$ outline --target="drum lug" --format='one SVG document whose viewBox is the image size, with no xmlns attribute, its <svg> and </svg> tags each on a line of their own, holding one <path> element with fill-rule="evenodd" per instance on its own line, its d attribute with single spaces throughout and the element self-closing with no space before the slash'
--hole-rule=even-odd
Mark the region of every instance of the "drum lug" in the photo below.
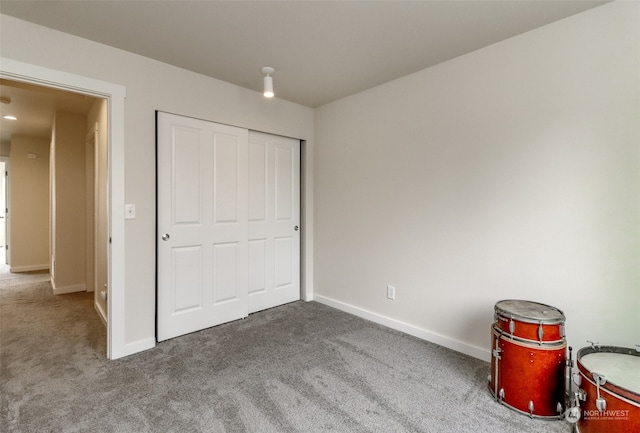
<svg viewBox="0 0 640 433">
<path fill-rule="evenodd" d="M 501 401 L 504 400 L 505 394 L 504 388 L 500 388 L 498 395 L 498 396 Z"/>
<path fill-rule="evenodd" d="M 515 323 L 512 316 L 509 323 L 509 328 L 512 338 L 515 331 Z"/>
<path fill-rule="evenodd" d="M 563 412 L 563 407 L 560 401 L 559 403 L 558 401 L 557 405 L 556 410 L 559 414 Z"/>
<path fill-rule="evenodd" d="M 599 342 L 595 342 L 593 341 L 587 340 L 588 343 L 590 343 L 592 349 L 599 349 L 600 345 Z"/>
<path fill-rule="evenodd" d="M 530 400 L 528 405 L 528 409 L 530 414 L 530 417 L 531 419 L 534 411 L 534 404 L 532 400 Z"/>
<path fill-rule="evenodd" d="M 565 336 L 565 327 L 564 323 L 560 325 L 560 334 L 563 339 Z"/>
<path fill-rule="evenodd" d="M 543 339 L 544 335 L 544 330 L 542 324 L 542 322 L 539 323 L 538 334 L 539 340 L 539 344 L 542 344 Z"/>
<path fill-rule="evenodd" d="M 606 379 L 604 375 L 594 372 L 592 373 L 596 386 L 597 393 L 596 404 L 596 408 L 600 411 L 606 411 L 607 403 L 605 399 L 601 397 L 600 392 L 600 387 L 606 383 Z"/>
</svg>

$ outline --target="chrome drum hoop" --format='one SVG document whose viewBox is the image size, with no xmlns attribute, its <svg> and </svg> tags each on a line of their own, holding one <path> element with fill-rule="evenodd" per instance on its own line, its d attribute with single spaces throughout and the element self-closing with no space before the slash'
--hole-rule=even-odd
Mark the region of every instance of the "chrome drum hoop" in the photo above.
<svg viewBox="0 0 640 433">
<path fill-rule="evenodd" d="M 566 318 L 562 310 L 546 304 L 530 301 L 508 299 L 499 301 L 494 305 L 494 316 L 495 320 L 499 320 L 501 318 L 506 321 L 509 320 L 516 320 L 524 323 L 548 325 L 561 325 L 565 323 Z M 519 313 L 516 311 L 510 311 L 506 305 L 509 303 L 514 303 L 525 304 L 530 306 L 541 307 L 549 311 L 557 313 L 555 318 L 547 317 L 535 317 L 529 316 Z M 506 307 L 500 307 L 501 303 Z"/>
<path fill-rule="evenodd" d="M 506 339 L 511 340 L 515 342 L 522 343 L 521 345 L 529 346 L 538 348 L 542 346 L 549 346 L 549 348 L 553 348 L 555 346 L 561 346 L 566 345 L 566 338 L 564 337 L 558 340 L 542 341 L 537 339 L 535 340 L 524 338 L 508 333 L 496 326 L 493 326 L 494 331 L 498 334 Z"/>
</svg>

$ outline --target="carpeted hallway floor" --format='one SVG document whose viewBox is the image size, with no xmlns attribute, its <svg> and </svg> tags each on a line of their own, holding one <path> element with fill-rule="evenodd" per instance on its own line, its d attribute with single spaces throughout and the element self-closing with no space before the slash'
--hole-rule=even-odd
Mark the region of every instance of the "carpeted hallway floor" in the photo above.
<svg viewBox="0 0 640 433">
<path fill-rule="evenodd" d="M 21 276 L 0 274 L 0 432 L 311 432 L 550 433 L 571 432 L 570 426 L 563 421 L 533 420 L 493 401 L 486 387 L 489 364 L 383 327 L 314 302 L 297 302 L 251 315 L 248 319 L 212 328 L 159 344 L 155 349 L 115 361 L 105 359 L 105 329 L 93 309 L 91 293 L 53 296 L 46 274 Z"/>
</svg>

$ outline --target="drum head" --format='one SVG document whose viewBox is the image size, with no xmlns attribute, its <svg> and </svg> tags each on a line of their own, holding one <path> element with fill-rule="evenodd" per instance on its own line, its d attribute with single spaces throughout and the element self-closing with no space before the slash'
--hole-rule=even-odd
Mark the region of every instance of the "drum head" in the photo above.
<svg viewBox="0 0 640 433">
<path fill-rule="evenodd" d="M 592 373 L 596 372 L 605 376 L 607 382 L 618 386 L 634 393 L 640 395 L 640 356 L 636 356 L 630 353 L 623 353 L 602 351 L 600 352 L 587 353 L 579 358 L 582 365 Z"/>
<path fill-rule="evenodd" d="M 501 300 L 494 306 L 497 313 L 509 318 L 524 319 L 524 321 L 533 321 L 543 323 L 559 323 L 564 322 L 565 317 L 562 311 L 551 306 L 530 301 L 522 300 Z"/>
</svg>

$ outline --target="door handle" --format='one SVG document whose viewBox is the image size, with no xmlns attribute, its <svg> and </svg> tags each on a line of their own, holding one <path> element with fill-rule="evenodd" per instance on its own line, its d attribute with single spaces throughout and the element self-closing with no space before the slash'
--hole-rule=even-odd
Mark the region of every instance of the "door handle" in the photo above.
<svg viewBox="0 0 640 433">
<path fill-rule="evenodd" d="M 163 235 L 162 236 L 162 240 L 165 241 L 166 241 L 170 239 L 170 235 L 166 233 Z"/>
<path fill-rule="evenodd" d="M 298 231 L 299 230 L 299 226 L 296 225 L 294 228 L 295 231 Z"/>
</svg>

